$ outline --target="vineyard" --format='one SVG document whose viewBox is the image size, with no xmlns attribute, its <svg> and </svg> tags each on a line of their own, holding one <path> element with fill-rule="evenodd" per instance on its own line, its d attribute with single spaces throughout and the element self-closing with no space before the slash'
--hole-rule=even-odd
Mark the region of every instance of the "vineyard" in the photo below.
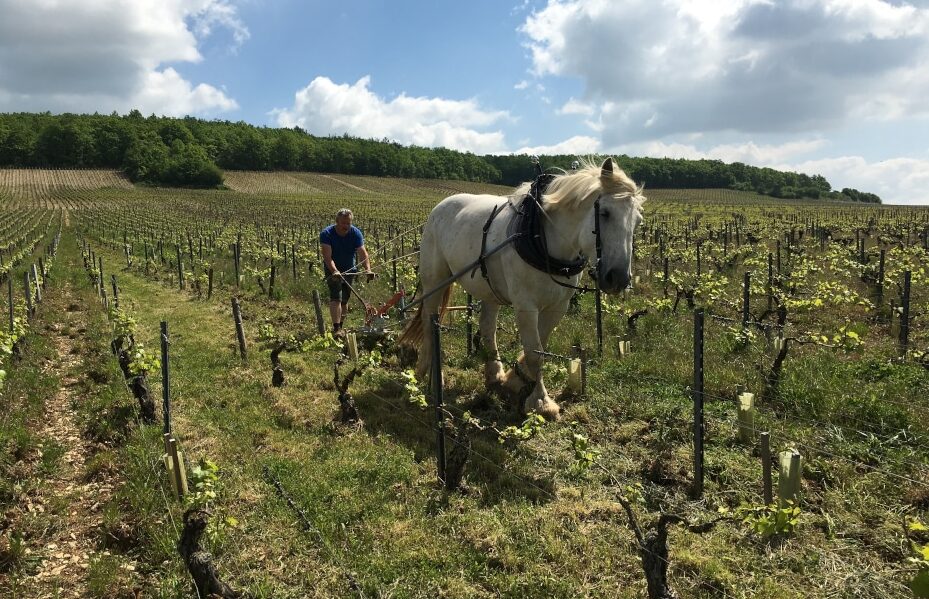
<svg viewBox="0 0 929 599">
<path fill-rule="evenodd" d="M 481 306 L 456 288 L 448 316 L 435 330 L 443 349 L 441 390 L 412 376 L 410 351 L 395 344 L 416 289 L 420 227 L 436 202 L 456 192 L 507 194 L 510 189 L 479 183 L 308 173 L 226 172 L 226 190 L 187 190 L 135 187 L 109 171 L 1 171 L 0 176 L 0 271 L 9 310 L 0 331 L 0 504 L 0 595 L 18 597 L 311 597 L 929 597 L 929 209 L 785 201 L 734 190 L 645 190 L 644 221 L 635 234 L 634 287 L 614 297 L 579 292 L 547 348 L 544 367 L 550 391 L 564 408 L 559 421 L 519 413 L 520 401 L 483 388 L 481 347 L 473 339 Z M 353 210 L 378 276 L 357 281 L 345 338 L 334 337 L 318 303 L 326 298 L 317 236 L 343 206 Z M 504 364 L 516 362 L 520 348 L 512 312 L 503 309 L 497 333 Z M 381 321 L 366 322 L 363 302 L 377 307 L 400 296 Z"/>
</svg>

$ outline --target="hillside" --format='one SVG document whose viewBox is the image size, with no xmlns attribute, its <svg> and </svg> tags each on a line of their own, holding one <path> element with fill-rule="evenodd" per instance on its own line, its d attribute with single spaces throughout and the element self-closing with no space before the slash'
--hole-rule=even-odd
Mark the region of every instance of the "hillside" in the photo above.
<svg viewBox="0 0 929 599">
<path fill-rule="evenodd" d="M 460 192 L 506 195 L 514 189 L 509 186 L 463 181 L 382 177 L 304 172 L 226 171 L 224 185 L 230 192 L 267 197 L 279 197 L 334 200 L 341 198 L 348 204 L 352 202 L 391 198 L 419 200 L 426 204 L 437 202 L 447 196 Z M 7 196 L 19 198 L 59 196 L 62 190 L 81 190 L 132 189 L 136 187 L 121 171 L 98 169 L 0 169 L 0 197 Z M 721 204 L 762 204 L 781 205 L 785 201 L 753 192 L 724 189 L 646 189 L 646 195 L 651 202 L 675 202 Z"/>
<path fill-rule="evenodd" d="M 213 188 L 223 183 L 223 170 L 305 172 L 467 181 L 513 186 L 532 175 L 533 167 L 527 155 L 479 155 L 442 148 L 405 146 L 385 140 L 364 139 L 346 136 L 317 137 L 299 128 L 289 129 L 258 127 L 249 124 L 202 120 L 193 118 L 144 117 L 135 110 L 126 115 L 104 115 L 0 114 L 0 167 L 119 168 L 131 179 L 158 185 Z M 719 161 L 620 156 L 618 162 L 634 179 L 649 188 L 730 189 L 755 192 L 783 199 L 807 198 L 881 203 L 877 195 L 852 189 L 834 190 L 825 177 Z M 548 169 L 570 169 L 577 155 L 540 156 L 541 165 Z"/>
</svg>

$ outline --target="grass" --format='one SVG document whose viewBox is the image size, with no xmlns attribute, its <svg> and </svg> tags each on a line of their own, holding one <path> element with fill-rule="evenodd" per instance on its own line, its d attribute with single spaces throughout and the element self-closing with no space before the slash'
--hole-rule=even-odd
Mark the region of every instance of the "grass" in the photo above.
<svg viewBox="0 0 929 599">
<path fill-rule="evenodd" d="M 331 423 L 336 408 L 326 354 L 286 354 L 287 388 L 270 388 L 270 369 L 253 343 L 249 363 L 238 362 L 224 293 L 208 304 L 125 272 L 119 274 L 124 301 L 132 301 L 150 347 L 160 318 L 171 319 L 175 427 L 190 455 L 218 460 L 222 468 L 221 510 L 242 524 L 225 530 L 214 547 L 227 579 L 262 596 L 299 596 L 311 588 L 324 595 L 349 595 L 355 582 L 367 594 L 474 596 L 615 596 L 618 588 L 636 597 L 643 588 L 636 556 L 626 549 L 632 539 L 605 483 L 595 472 L 578 478 L 566 473 L 573 457 L 566 435 L 571 421 L 578 419 L 614 474 L 631 484 L 643 480 L 656 455 L 666 455 L 669 484 L 644 486 L 644 510 L 675 509 L 706 519 L 705 509 L 761 501 L 757 458 L 735 442 L 732 407 L 718 400 L 708 404 L 706 508 L 686 500 L 691 469 L 689 443 L 689 319 L 649 315 L 641 320 L 633 354 L 624 361 L 610 360 L 591 371 L 591 394 L 585 401 L 566 405 L 565 424 L 547 426 L 539 437 L 514 448 L 502 448 L 493 438 L 479 439 L 469 472 L 472 494 L 447 497 L 435 489 L 429 414 L 406 405 L 387 371 L 361 380 L 354 392 L 366 425 L 363 431 L 346 430 Z M 904 473 L 926 458 L 882 441 L 835 437 L 792 418 L 869 420 L 881 436 L 922 424 L 908 411 L 896 412 L 886 404 L 848 401 L 848 390 L 858 387 L 864 363 L 887 364 L 881 347 L 857 361 L 839 355 L 804 351 L 790 360 L 779 403 L 764 407 L 763 420 L 783 426 L 785 437 L 836 451 L 841 460 L 825 455 L 808 455 L 804 521 L 796 536 L 777 546 L 759 542 L 738 526 L 728 525 L 704 536 L 680 531 L 672 535 L 672 580 L 686 596 L 747 593 L 773 597 L 825 594 L 838 583 L 820 556 L 842 557 L 842 569 L 882 573 L 864 586 L 875 596 L 900 592 L 902 552 L 887 552 L 899 532 L 892 504 L 900 500 L 899 488 L 879 474 L 849 466 L 849 461 L 878 450 L 883 457 L 871 462 Z M 764 354 L 763 345 L 740 349 L 718 328 L 708 334 L 708 393 L 729 397 Z M 870 375 L 881 390 L 919 401 L 927 376 L 917 368 L 891 366 Z M 470 369 L 449 371 L 448 397 L 462 407 L 481 405 L 486 399 L 472 391 L 478 379 Z M 299 532 L 299 519 L 263 480 L 262 469 L 267 465 L 319 532 Z M 567 321 L 554 346 L 556 353 L 590 334 L 581 321 Z M 275 303 L 244 299 L 248 330 L 265 317 L 274 318 Z M 453 334 L 448 363 L 470 366 Z M 485 414 L 512 423 L 515 417 L 492 400 Z M 287 309 L 293 331 L 312 317 Z M 290 567 L 269 577 L 266 563 L 282 559 Z M 848 534 L 857 534 L 855 555 L 842 554 Z M 591 560 L 612 564 L 608 572 L 589 569 Z M 660 382 L 639 382 L 641 376 L 660 378 Z M 505 353 L 516 347 L 504 337 Z"/>
<path fill-rule="evenodd" d="M 56 374 L 45 369 L 43 365 L 54 358 L 54 347 L 44 335 L 48 315 L 41 311 L 32 329 L 21 342 L 21 353 L 8 370 L 8 376 L 0 393 L 0 500 L 0 512 L 6 514 L 0 540 L 0 591 L 15 589 L 17 584 L 4 576 L 33 570 L 38 563 L 27 550 L 30 543 L 41 535 L 50 522 L 50 516 L 37 512 L 29 513 L 23 504 L 37 493 L 47 476 L 55 471 L 61 454 L 60 447 L 54 439 L 44 437 L 38 430 L 44 414 L 45 399 L 56 392 L 59 380 Z"/>
<path fill-rule="evenodd" d="M 286 333 L 314 329 L 310 278 L 293 285 L 285 275 L 276 301 L 259 296 L 251 284 L 241 293 L 251 358 L 244 363 L 236 356 L 227 285 L 218 287 L 210 302 L 169 285 L 170 264 L 155 278 L 124 267 L 124 257 L 92 240 L 93 249 L 118 278 L 122 302 L 138 320 L 138 341 L 157 349 L 159 321 L 170 322 L 173 428 L 191 465 L 202 457 L 220 464 L 220 479 L 209 544 L 224 580 L 259 597 L 353 596 L 448 597 L 640 597 L 645 585 L 617 494 L 635 494 L 638 517 L 647 523 L 663 510 L 705 521 L 716 515 L 716 508 L 761 503 L 760 463 L 752 448 L 736 443 L 733 398 L 738 384 L 760 389 L 760 368 L 770 363 L 770 349 L 762 338 L 741 346 L 720 322 L 707 322 L 706 488 L 703 501 L 691 501 L 691 319 L 685 307 L 675 314 L 653 310 L 640 320 L 631 356 L 617 360 L 611 342 L 591 370 L 587 397 L 563 399 L 564 418 L 525 442 L 501 445 L 491 431 L 476 434 L 466 477 L 470 493 L 446 495 L 435 483 L 433 414 L 410 405 L 400 391 L 395 357 L 351 386 L 365 426 L 353 429 L 336 423 L 338 405 L 332 383 L 333 351 L 284 354 L 288 386 L 273 389 L 267 351 L 256 342 L 258 324 L 268 319 Z M 764 542 L 735 522 L 724 522 L 704 535 L 673 527 L 670 539 L 671 583 L 685 597 L 904 596 L 907 576 L 899 513 L 925 513 L 929 507 L 920 486 L 884 473 L 925 481 L 927 452 L 914 443 L 926 443 L 929 378 L 922 368 L 893 361 L 895 350 L 882 325 L 868 324 L 862 331 L 866 347 L 850 354 L 803 346 L 789 354 L 778 396 L 761 402 L 758 420 L 776 436 L 774 450 L 789 443 L 806 445 L 802 523 L 793 536 Z M 109 332 L 92 293 L 82 291 L 89 317 L 81 347 L 93 360 L 81 409 L 88 434 L 109 446 L 90 465 L 95 476 L 120 471 L 121 487 L 105 510 L 100 542 L 116 557 L 97 563 L 92 576 L 102 589 L 143 580 L 147 597 L 188 597 L 190 586 L 174 547 L 182 506 L 170 500 L 160 462 L 160 428 L 134 424 L 135 408 L 107 351 Z M 507 403 L 480 390 L 479 365 L 464 353 L 464 323 L 459 315 L 446 334 L 447 402 L 501 428 L 523 420 Z M 556 333 L 550 350 L 564 355 L 575 342 L 592 348 L 592 298 L 588 294 Z M 139 192 L 139 200 L 215 208 L 221 193 Z M 587 436 L 612 478 L 596 467 L 583 473 L 574 469 L 573 432 Z M 70 232 L 62 244 L 62 265 L 74 285 L 88 286 Z M 503 353 L 512 359 L 518 351 L 510 312 L 504 309 L 500 337 Z M 606 319 L 607 339 L 630 335 L 617 317 Z M 119 566 L 125 555 L 139 557 L 140 571 L 126 576 Z M 660 295 L 660 281 L 646 277 L 635 293 Z M 829 326 L 857 313 L 837 310 L 823 313 Z M 309 523 L 270 484 L 265 469 L 276 479 Z M 385 294 L 385 280 L 362 291 L 376 298 Z M 558 369 L 551 363 L 553 391 L 560 389 Z M 220 196 L 232 202 L 248 198 L 230 193 Z M 820 316 L 800 316 L 804 326 Z"/>
</svg>

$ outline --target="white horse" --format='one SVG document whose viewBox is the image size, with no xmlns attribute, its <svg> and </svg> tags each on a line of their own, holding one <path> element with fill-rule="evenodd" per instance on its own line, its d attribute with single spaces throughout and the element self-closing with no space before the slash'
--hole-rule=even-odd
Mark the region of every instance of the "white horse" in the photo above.
<svg viewBox="0 0 929 599">
<path fill-rule="evenodd" d="M 530 183 L 524 183 L 510 196 L 459 194 L 447 197 L 432 210 L 422 233 L 419 274 L 423 291 L 427 293 L 417 313 L 403 333 L 400 342 L 419 346 L 417 377 L 423 381 L 430 372 L 433 340 L 429 334 L 431 314 L 443 314 L 451 293 L 451 277 L 460 275 L 456 281 L 481 303 L 479 332 L 487 360 L 484 371 L 487 387 L 501 387 L 516 394 L 530 383 L 533 387 L 522 407 L 526 413 L 534 411 L 549 419 L 557 419 L 561 408 L 547 394 L 542 378 L 542 355 L 550 335 L 566 312 L 581 274 L 566 277 L 541 271 L 521 259 L 512 242 L 486 259 L 486 279 L 473 263 L 480 255 L 489 253 L 508 239 L 508 223 L 516 215 L 517 204 L 530 191 Z M 599 228 L 601 243 L 601 262 L 596 276 L 602 292 L 617 293 L 627 288 L 631 278 L 633 232 L 641 220 L 640 205 L 645 199 L 640 188 L 609 157 L 600 167 L 588 162 L 575 172 L 555 176 L 542 197 L 544 239 L 550 258 L 567 262 L 580 259 L 596 260 L 595 206 L 599 206 Z M 516 366 L 505 373 L 496 345 L 496 323 L 501 304 L 513 305 L 523 352 Z M 483 231 L 495 207 L 500 210 L 489 226 L 482 244 Z"/>
</svg>

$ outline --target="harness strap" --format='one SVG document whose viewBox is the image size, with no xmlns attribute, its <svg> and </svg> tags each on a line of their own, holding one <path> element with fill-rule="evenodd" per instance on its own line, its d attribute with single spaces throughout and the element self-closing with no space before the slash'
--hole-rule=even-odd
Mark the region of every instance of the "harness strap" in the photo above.
<svg viewBox="0 0 929 599">
<path fill-rule="evenodd" d="M 505 202 L 502 204 L 495 206 L 484 225 L 482 232 L 481 250 L 478 260 L 478 264 L 481 274 L 494 296 L 500 304 L 509 304 L 509 302 L 500 297 L 500 296 L 494 288 L 488 273 L 486 260 L 488 256 L 486 252 L 487 234 L 495 218 L 503 209 L 510 202 Z M 477 269 L 476 267 L 471 273 L 471 278 L 473 279 Z"/>
<path fill-rule="evenodd" d="M 547 247 L 547 241 L 543 230 L 540 225 L 538 234 L 534 236 L 540 243 L 545 260 L 545 271 L 552 282 L 562 287 L 575 290 L 578 294 L 597 290 L 595 287 L 579 286 L 557 280 L 553 275 L 553 269 L 551 265 L 551 259 Z M 541 203 L 543 193 L 551 179 L 544 180 L 540 177 L 533 185 L 523 202 L 533 201 L 541 214 L 543 210 Z M 597 241 L 598 259 L 599 264 L 600 241 L 599 224 L 599 199 L 595 203 L 596 216 L 594 233 Z M 559 261 L 560 275 L 565 276 L 573 276 L 571 272 L 564 267 L 566 263 Z M 582 259 L 566 265 L 576 267 L 579 263 L 582 270 L 586 263 L 586 259 Z"/>
<path fill-rule="evenodd" d="M 549 255 L 543 220 L 547 218 L 542 207 L 543 196 L 548 185 L 553 179 L 554 175 L 540 175 L 532 185 L 529 192 L 520 202 L 513 219 L 509 223 L 508 232 L 519 236 L 515 248 L 520 257 L 529 265 L 547 274 L 568 277 L 576 275 L 582 272 L 587 262 L 586 258 L 580 257 L 569 261 L 555 258 Z"/>
<path fill-rule="evenodd" d="M 481 249 L 479 259 L 479 264 L 482 276 L 486 279 L 488 279 L 488 275 L 485 255 L 486 249 L 487 235 L 492 222 L 502 209 L 505 204 L 500 204 L 502 205 L 495 206 L 484 225 L 482 231 L 482 236 Z M 472 279 L 474 273 L 472 271 Z"/>
</svg>

